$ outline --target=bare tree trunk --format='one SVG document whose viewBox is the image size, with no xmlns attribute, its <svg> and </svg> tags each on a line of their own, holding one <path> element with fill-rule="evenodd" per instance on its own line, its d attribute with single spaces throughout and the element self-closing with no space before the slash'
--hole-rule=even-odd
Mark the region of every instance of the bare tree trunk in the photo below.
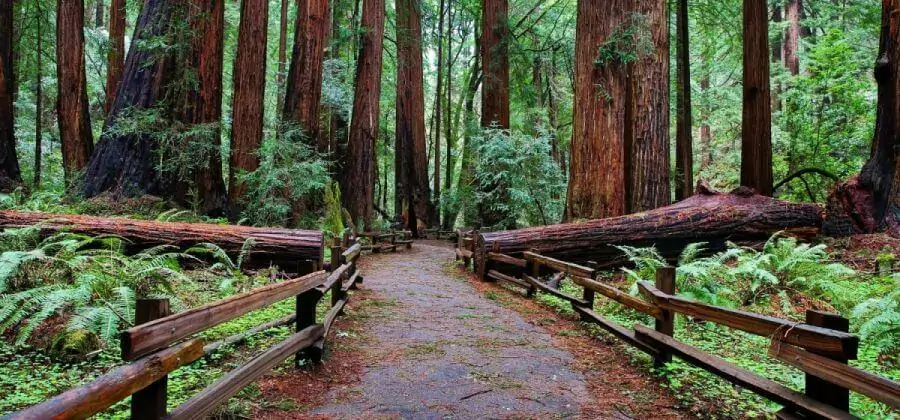
<svg viewBox="0 0 900 420">
<path fill-rule="evenodd" d="M 771 196 L 773 188 L 771 132 L 771 114 L 768 39 L 768 15 L 766 3 L 761 1 L 745 1 L 744 5 L 743 24 L 744 41 L 743 46 L 743 98 L 741 168 L 741 185 L 756 189 L 762 195 Z"/>
<path fill-rule="evenodd" d="M 281 0 L 279 34 L 278 65 L 277 84 L 277 110 L 283 110 L 285 90 L 285 77 L 287 38 L 288 14 L 288 0 Z"/>
<path fill-rule="evenodd" d="M 693 165 L 691 89 L 690 65 L 689 30 L 689 21 L 687 0 L 677 0 L 677 7 L 676 74 L 677 85 L 676 90 L 677 113 L 676 142 L 676 168 L 675 199 L 679 201 L 693 194 Z"/>
<path fill-rule="evenodd" d="M 0 5 L 0 191 L 11 192 L 21 183 L 21 176 L 15 147 L 16 145 L 14 119 L 14 99 L 15 81 L 13 75 L 13 59 L 14 41 L 13 37 L 14 9 L 12 1 L 2 1 Z"/>
<path fill-rule="evenodd" d="M 646 54 L 638 53 L 637 58 L 630 66 L 628 109 L 626 113 L 631 117 L 626 123 L 626 168 L 631 167 L 626 173 L 626 195 L 628 199 L 625 206 L 629 213 L 640 212 L 667 205 L 670 201 L 669 116 L 669 43 L 667 0 L 636 0 L 634 4 L 636 13 L 646 17 L 652 44 L 652 51 Z"/>
<path fill-rule="evenodd" d="M 35 114 L 35 133 L 34 156 L 34 164 L 33 189 L 38 189 L 41 183 L 42 167 L 42 148 L 43 126 L 43 67 L 43 38 L 42 29 L 44 17 L 40 2 L 35 2 L 36 12 L 36 82 L 35 103 L 36 107 Z"/>
<path fill-rule="evenodd" d="M 257 169 L 259 164 L 258 151 L 263 139 L 265 78 L 268 18 L 268 0 L 243 0 L 241 7 L 241 18 L 238 33 L 238 46 L 233 71 L 234 85 L 232 110 L 233 114 L 229 179 L 229 219 L 236 220 L 243 209 L 243 198 L 246 193 L 246 185 L 237 178 L 240 172 L 251 172 Z"/>
<path fill-rule="evenodd" d="M 437 75 L 435 99 L 434 129 L 432 133 L 433 139 L 433 148 L 432 148 L 434 163 L 433 190 L 435 202 L 439 202 L 441 189 L 441 176 L 440 172 L 441 164 L 441 147 L 442 103 L 444 61 L 443 48 L 443 32 L 446 10 L 446 0 L 440 0 L 439 13 L 439 20 L 437 32 L 438 39 L 437 66 Z M 437 208 L 438 219 L 440 216 L 440 208 Z"/>
<path fill-rule="evenodd" d="M 103 0 L 96 0 L 95 5 L 95 17 L 94 21 L 95 27 L 100 28 L 104 26 L 104 12 L 105 6 Z M 110 1 L 116 1 L 112 0 Z"/>
<path fill-rule="evenodd" d="M 57 108 L 60 139 L 62 144 L 63 166 L 67 184 L 71 184 L 80 171 L 86 166 L 93 150 L 93 141 L 88 104 L 84 49 L 84 0 L 58 0 L 57 25 L 57 61 L 58 95 Z"/>
<path fill-rule="evenodd" d="M 801 27 L 800 22 L 802 6 L 802 0 L 789 0 L 785 8 L 785 18 L 789 23 L 784 33 L 781 54 L 782 52 L 782 60 L 785 66 L 793 76 L 799 74 L 800 65 L 799 62 L 799 51 L 801 32 Z"/>
<path fill-rule="evenodd" d="M 483 71 L 482 104 L 482 120 L 481 125 L 486 128 L 494 124 L 503 129 L 510 128 L 509 113 L 509 75 L 508 52 L 508 7 L 507 0 L 483 0 L 483 7 L 481 48 Z"/>
<path fill-rule="evenodd" d="M 105 113 L 109 112 L 115 99 L 117 90 L 122 77 L 122 73 L 124 65 L 124 35 L 126 27 L 126 17 L 125 0 L 111 0 L 110 5 L 109 32 L 109 48 L 107 56 L 108 61 L 107 68 Z"/>
<path fill-rule="evenodd" d="M 330 24 L 328 0 L 300 0 L 298 8 L 295 30 L 293 52 L 288 74 L 283 113 L 283 120 L 299 124 L 306 134 L 308 144 L 320 152 L 327 152 L 328 142 L 325 137 L 319 135 L 319 108 L 323 73 L 324 53 L 327 47 Z"/>
<path fill-rule="evenodd" d="M 700 142 L 702 156 L 701 159 L 701 171 L 707 168 L 711 163 L 713 157 L 712 136 L 711 127 L 708 122 L 709 116 L 708 104 L 704 104 L 701 108 Z M 706 58 L 702 60 L 704 67 L 704 73 L 700 81 L 700 89 L 704 96 L 709 91 L 710 85 Z"/>
<path fill-rule="evenodd" d="M 454 19 L 454 11 L 452 2 L 448 2 L 447 7 L 448 21 L 446 34 L 447 38 L 446 69 L 446 81 L 445 94 L 446 100 L 444 116 L 444 125 L 446 144 L 445 154 L 446 158 L 445 162 L 444 191 L 449 192 L 452 187 L 454 165 L 452 155 L 452 151 L 454 146 L 453 129 L 451 124 L 452 116 L 452 86 L 453 68 L 455 61 L 453 54 L 452 42 Z M 446 210 L 442 210 L 443 216 L 442 227 L 447 230 L 450 230 L 454 221 L 449 220 Z"/>
<path fill-rule="evenodd" d="M 361 226 L 366 230 L 371 230 L 372 223 L 375 152 L 379 123 L 379 114 L 382 60 L 382 43 L 384 32 L 384 0 L 363 0 L 362 23 L 362 30 L 356 77 L 356 84 L 348 147 L 347 165 L 344 169 L 342 192 L 343 201 L 357 228 Z"/>
<path fill-rule="evenodd" d="M 605 218 L 625 214 L 625 170 L 624 141 L 625 135 L 626 65 L 617 61 L 610 61 L 601 65 L 596 63 L 597 47 L 618 28 L 628 23 L 630 0 L 580 0 L 578 4 L 576 29 L 574 123 L 570 160 L 570 172 L 566 211 L 566 220 Z"/>
</svg>

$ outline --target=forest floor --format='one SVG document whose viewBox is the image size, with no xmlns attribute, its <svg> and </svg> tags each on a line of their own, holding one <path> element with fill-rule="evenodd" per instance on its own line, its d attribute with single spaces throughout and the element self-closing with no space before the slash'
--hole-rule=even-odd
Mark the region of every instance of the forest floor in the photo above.
<svg viewBox="0 0 900 420">
<path fill-rule="evenodd" d="M 619 418 L 678 418 L 690 416 L 646 370 L 628 363 L 620 348 L 580 333 L 576 321 L 559 317 L 552 309 L 514 296 L 510 291 L 477 281 L 452 262 L 453 250 L 445 242 L 417 241 L 411 250 L 402 250 L 395 254 L 374 254 L 363 257 L 360 266 L 365 280 L 346 310 L 348 316 L 337 319 L 324 362 L 304 371 L 286 371 L 270 374 L 259 382 L 261 398 L 253 412 L 255 418 Z"/>
</svg>

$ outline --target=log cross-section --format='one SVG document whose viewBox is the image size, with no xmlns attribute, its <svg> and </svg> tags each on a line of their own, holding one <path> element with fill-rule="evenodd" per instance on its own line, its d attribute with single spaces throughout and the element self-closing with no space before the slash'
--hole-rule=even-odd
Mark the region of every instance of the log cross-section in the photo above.
<svg viewBox="0 0 900 420">
<path fill-rule="evenodd" d="M 131 360 L 166 346 L 174 342 L 211 327 L 238 317 L 276 302 L 312 289 L 323 283 L 327 276 L 327 272 L 321 271 L 301 277 L 265 286 L 206 305 L 133 327 L 123 332 L 121 337 L 122 357 L 126 360 Z"/>
</svg>

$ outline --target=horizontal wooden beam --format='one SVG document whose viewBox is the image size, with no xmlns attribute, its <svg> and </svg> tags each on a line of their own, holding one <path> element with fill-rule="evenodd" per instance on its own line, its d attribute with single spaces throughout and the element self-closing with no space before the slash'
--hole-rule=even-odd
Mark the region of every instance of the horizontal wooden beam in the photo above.
<svg viewBox="0 0 900 420">
<path fill-rule="evenodd" d="M 251 336 L 270 329 L 294 323 L 296 317 L 296 313 L 294 313 L 284 317 L 262 324 L 245 331 L 208 344 L 204 346 L 204 355 L 208 356 L 216 351 L 223 346 L 228 345 L 241 343 Z"/>
<path fill-rule="evenodd" d="M 840 355 L 847 359 L 856 359 L 859 341 L 857 336 L 843 332 L 755 313 L 718 307 L 661 292 L 648 282 L 642 281 L 638 283 L 640 290 L 659 307 L 697 318 L 723 325 L 753 334 L 794 345 Z"/>
<path fill-rule="evenodd" d="M 603 317 L 592 310 L 585 307 L 573 306 L 573 309 L 581 315 L 582 319 L 596 324 L 611 334 L 628 344 L 646 353 L 652 357 L 657 357 L 659 352 L 654 346 L 638 337 L 633 330 L 629 329 Z"/>
<path fill-rule="evenodd" d="M 325 292 L 333 287 L 335 283 L 341 281 L 345 274 L 353 265 L 349 263 L 345 263 L 336 269 L 331 272 L 323 283 L 315 288 L 323 292 Z"/>
<path fill-rule="evenodd" d="M 199 307 L 130 328 L 121 334 L 122 357 L 126 360 L 132 360 L 167 346 L 176 341 L 284 299 L 310 290 L 321 284 L 327 278 L 327 272 L 319 271 L 308 275 L 265 286 Z"/>
<path fill-rule="evenodd" d="M 362 248 L 361 244 L 356 243 L 343 252 L 342 255 L 343 261 L 346 263 L 354 263 L 359 256 L 361 252 Z"/>
<path fill-rule="evenodd" d="M 786 387 L 776 382 L 760 376 L 736 366 L 725 360 L 709 354 L 637 323 L 634 327 L 637 337 L 652 343 L 656 347 L 667 351 L 690 363 L 702 368 L 730 382 L 752 391 L 777 403 L 784 405 L 818 416 L 831 419 L 854 419 L 852 415 L 827 404 L 813 399 L 801 393 Z"/>
<path fill-rule="evenodd" d="M 324 330 L 323 326 L 316 324 L 292 335 L 280 343 L 270 348 L 243 365 L 233 370 L 175 409 L 167 418 L 180 420 L 187 419 L 202 419 L 207 414 L 236 394 L 245 386 L 267 373 L 275 366 L 299 351 L 312 345 L 322 336 Z"/>
<path fill-rule="evenodd" d="M 900 410 L 900 383 L 895 382 L 888 379 L 790 345 L 776 343 L 769 348 L 769 355 L 805 372 L 832 383 L 862 394 Z"/>
<path fill-rule="evenodd" d="M 522 254 L 525 259 L 567 274 L 571 275 L 592 278 L 595 274 L 595 270 L 591 268 L 568 262 L 549 257 L 532 252 L 527 251 Z"/>
<path fill-rule="evenodd" d="M 488 270 L 487 276 L 496 280 L 501 281 L 509 282 L 520 286 L 526 288 L 530 288 L 530 285 L 522 280 L 519 279 L 512 276 L 507 275 L 495 270 Z"/>
<path fill-rule="evenodd" d="M 588 306 L 588 302 L 582 299 L 570 295 L 548 285 L 529 275 L 524 275 L 523 279 L 530 284 L 542 291 L 568 301 L 573 304 L 581 306 Z"/>
<path fill-rule="evenodd" d="M 488 252 L 488 259 L 492 261 L 513 265 L 518 267 L 525 268 L 528 263 L 523 259 L 516 258 L 502 253 Z"/>
<path fill-rule="evenodd" d="M 357 270 L 342 284 L 341 291 L 346 292 L 353 288 L 357 282 L 361 282 L 360 271 Z"/>
<path fill-rule="evenodd" d="M 198 359 L 203 356 L 203 342 L 199 340 L 191 340 L 143 358 L 129 364 L 117 367 L 83 386 L 67 391 L 41 403 L 11 415 L 8 419 L 12 420 L 83 419 L 87 418 L 102 411 L 162 378 L 171 372 Z"/>
<path fill-rule="evenodd" d="M 662 310 L 652 304 L 623 292 L 611 286 L 592 279 L 578 276 L 572 276 L 572 280 L 578 285 L 594 291 L 608 298 L 637 311 L 651 316 L 657 319 L 663 320 Z"/>
</svg>

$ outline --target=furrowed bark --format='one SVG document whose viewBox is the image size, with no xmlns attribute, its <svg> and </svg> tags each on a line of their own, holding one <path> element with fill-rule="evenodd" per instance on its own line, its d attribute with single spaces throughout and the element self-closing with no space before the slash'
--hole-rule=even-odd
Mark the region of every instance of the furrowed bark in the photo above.
<svg viewBox="0 0 900 420">
<path fill-rule="evenodd" d="M 676 57 L 676 79 L 677 83 L 676 92 L 677 121 L 676 134 L 676 165 L 675 200 L 681 200 L 693 194 L 693 164 L 692 131 L 691 87 L 690 68 L 689 29 L 688 7 L 687 0 L 677 0 Z"/>
<path fill-rule="evenodd" d="M 744 36 L 743 51 L 743 99 L 741 165 L 741 185 L 755 189 L 762 195 L 771 196 L 773 188 L 771 130 L 771 114 L 768 39 L 768 10 L 766 2 L 758 1 L 744 1 L 743 32 Z"/>
<path fill-rule="evenodd" d="M 110 5 L 109 28 L 109 49 L 107 55 L 107 67 L 105 112 L 109 113 L 115 99 L 119 84 L 121 82 L 125 56 L 124 35 L 126 27 L 126 17 L 125 0 L 111 0 Z"/>
<path fill-rule="evenodd" d="M 328 43 L 329 27 L 329 0 L 300 0 L 298 7 L 298 12 L 296 20 L 292 58 L 288 73 L 283 113 L 283 120 L 298 124 L 304 131 L 308 144 L 320 152 L 328 152 L 328 138 L 319 135 L 319 110 L 323 73 L 324 53 Z"/>
<path fill-rule="evenodd" d="M 63 166 L 66 181 L 69 185 L 87 164 L 93 150 L 93 138 L 88 108 L 87 85 L 84 50 L 84 0 L 58 0 L 56 52 L 57 60 L 58 94 L 57 109 L 60 140 L 62 144 Z"/>
<path fill-rule="evenodd" d="M 0 191 L 11 192 L 21 183 L 21 175 L 15 147 L 16 145 L 14 119 L 14 101 L 15 83 L 13 75 L 13 39 L 14 9 L 12 1 L 2 1 L 0 5 Z"/>
</svg>

